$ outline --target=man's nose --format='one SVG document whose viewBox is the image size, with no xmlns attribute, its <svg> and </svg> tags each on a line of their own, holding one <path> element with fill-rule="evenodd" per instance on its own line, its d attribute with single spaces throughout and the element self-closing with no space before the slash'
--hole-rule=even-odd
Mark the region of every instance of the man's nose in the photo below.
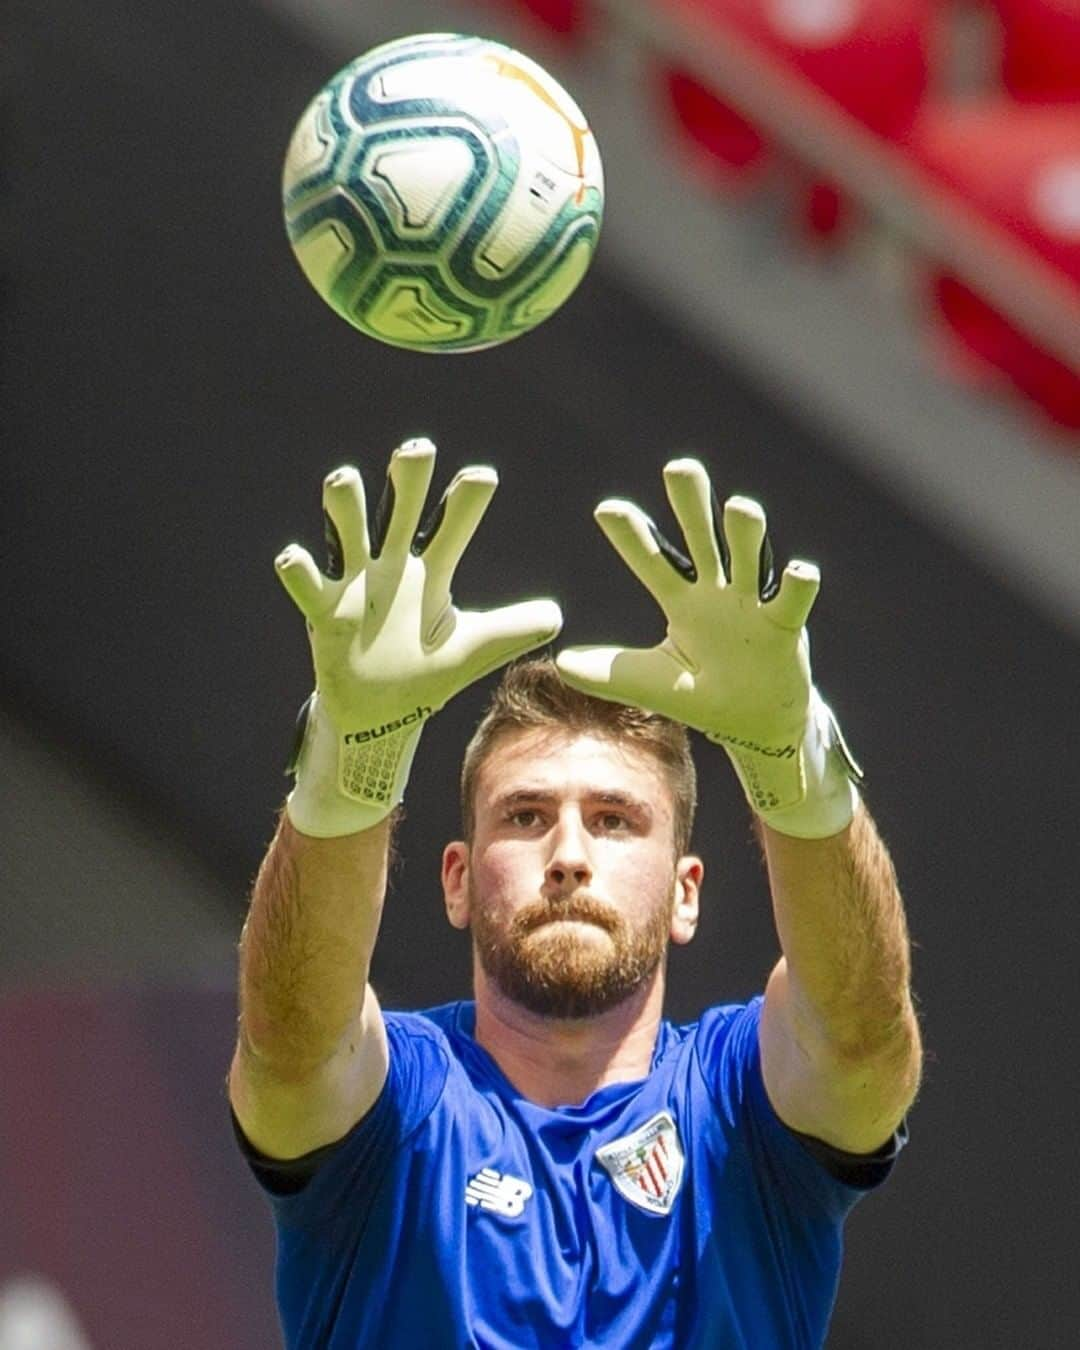
<svg viewBox="0 0 1080 1350">
<path fill-rule="evenodd" d="M 587 841 L 582 823 L 578 820 L 561 819 L 553 837 L 551 854 L 545 870 L 545 890 L 556 895 L 573 892 L 591 881 L 592 871 L 588 856 Z"/>
</svg>

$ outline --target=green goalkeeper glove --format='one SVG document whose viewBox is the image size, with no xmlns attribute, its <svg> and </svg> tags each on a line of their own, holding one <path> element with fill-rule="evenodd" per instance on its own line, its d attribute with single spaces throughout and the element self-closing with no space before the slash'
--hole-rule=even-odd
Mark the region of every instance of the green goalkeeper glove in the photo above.
<svg viewBox="0 0 1080 1350">
<path fill-rule="evenodd" d="M 552 600 L 534 600 L 486 612 L 461 611 L 452 603 L 450 589 L 454 572 L 493 495 L 498 481 L 493 468 L 467 467 L 455 476 L 429 520 L 419 523 L 434 468 L 435 446 L 428 440 L 412 440 L 393 452 L 372 540 L 361 477 L 353 466 L 340 467 L 325 478 L 323 497 L 332 562 L 327 575 L 319 571 L 306 549 L 290 544 L 274 561 L 279 578 L 307 621 L 317 687 L 304 709 L 298 749 L 290 769 L 297 776 L 286 810 L 299 831 L 322 838 L 367 829 L 388 815 L 401 799 L 424 722 L 461 690 L 515 657 L 551 639 L 561 628 L 560 608 Z"/>
<path fill-rule="evenodd" d="M 726 501 L 721 521 L 706 469 L 694 459 L 679 459 L 668 464 L 663 472 L 669 501 L 684 534 L 689 559 L 676 550 L 637 506 L 621 499 L 605 500 L 594 515 L 615 549 L 661 607 L 668 622 L 666 638 L 654 648 L 586 647 L 565 649 L 556 660 L 566 681 L 586 693 L 661 713 L 700 731 L 727 750 L 753 810 L 774 829 L 803 838 L 826 837 L 843 829 L 853 817 L 861 772 L 848 752 L 833 715 L 812 684 L 806 621 L 821 583 L 818 568 L 809 562 L 791 561 L 776 586 L 764 511 L 753 499 L 736 496 Z"/>
</svg>

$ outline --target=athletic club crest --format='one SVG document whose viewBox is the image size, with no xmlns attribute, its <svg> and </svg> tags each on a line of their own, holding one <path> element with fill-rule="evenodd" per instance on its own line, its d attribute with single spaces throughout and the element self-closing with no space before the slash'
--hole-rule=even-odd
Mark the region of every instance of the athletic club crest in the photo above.
<svg viewBox="0 0 1080 1350">
<path fill-rule="evenodd" d="M 595 1156 L 611 1177 L 617 1189 L 623 1197 L 647 1212 L 662 1215 L 670 1213 L 681 1183 L 684 1169 L 684 1155 L 674 1120 L 668 1112 L 663 1110 L 631 1134 L 599 1148 Z"/>
</svg>

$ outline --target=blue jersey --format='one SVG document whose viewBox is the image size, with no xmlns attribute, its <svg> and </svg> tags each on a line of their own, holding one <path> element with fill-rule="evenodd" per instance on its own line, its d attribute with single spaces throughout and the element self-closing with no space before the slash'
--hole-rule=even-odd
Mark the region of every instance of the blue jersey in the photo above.
<svg viewBox="0 0 1080 1350">
<path fill-rule="evenodd" d="M 278 1235 L 277 1295 L 288 1350 L 439 1350 L 603 1347 L 607 1350 L 779 1350 L 821 1347 L 837 1289 L 844 1218 L 861 1194 L 887 1174 L 901 1137 L 867 1163 L 815 1148 L 779 1121 L 764 1091 L 758 1047 L 761 1000 L 715 1008 L 687 1027 L 662 1023 L 648 1077 L 601 1088 L 580 1105 L 549 1109 L 525 1100 L 473 1038 L 474 1006 L 467 1001 L 420 1013 L 385 1013 L 390 1049 L 389 1078 L 375 1106 L 345 1138 L 300 1165 L 262 1166 L 248 1147 L 249 1158 L 271 1195 Z"/>
</svg>

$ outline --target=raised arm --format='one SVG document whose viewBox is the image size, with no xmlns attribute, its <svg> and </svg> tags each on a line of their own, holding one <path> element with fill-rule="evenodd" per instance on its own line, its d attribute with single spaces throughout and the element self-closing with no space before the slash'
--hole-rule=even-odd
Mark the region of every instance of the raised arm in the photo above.
<svg viewBox="0 0 1080 1350">
<path fill-rule="evenodd" d="M 782 955 L 768 982 L 760 1035 L 764 1080 L 775 1110 L 789 1126 L 849 1152 L 870 1152 L 886 1141 L 914 1097 L 919 1075 L 920 1039 L 911 1000 L 908 937 L 892 865 L 858 793 L 859 770 L 847 750 L 834 717 L 812 683 L 806 622 L 821 582 L 816 565 L 793 560 L 776 582 L 763 509 L 750 498 L 731 497 L 720 511 L 701 463 L 678 459 L 664 469 L 669 500 L 684 535 L 688 557 L 673 547 L 637 506 L 619 499 L 600 503 L 595 516 L 616 549 L 661 606 L 669 625 L 663 642 L 647 650 L 606 647 L 568 649 L 557 660 L 566 680 L 589 693 L 649 708 L 695 727 L 727 751 L 761 828 Z"/>
<path fill-rule="evenodd" d="M 776 1110 L 791 1127 L 852 1153 L 871 1153 L 888 1139 L 913 1101 L 920 1076 L 920 1036 L 910 990 L 910 948 L 903 906 L 892 862 L 866 807 L 860 803 L 849 826 L 826 839 L 800 839 L 764 826 L 761 833 L 767 862 L 775 921 L 784 955 L 770 975 L 760 1029 L 765 1083 Z"/>
<path fill-rule="evenodd" d="M 361 475 L 348 465 L 327 476 L 323 498 L 331 558 L 327 574 L 319 572 L 307 551 L 291 545 L 275 560 L 279 577 L 306 619 L 316 677 L 316 690 L 305 708 L 292 792 L 257 879 L 240 946 L 240 1023 L 229 1079 L 232 1108 L 251 1143 L 268 1157 L 294 1158 L 340 1138 L 371 1107 L 387 1076 L 387 1039 L 377 1001 L 367 982 L 385 894 L 392 812 L 401 800 L 423 724 L 462 688 L 557 633 L 562 620 L 555 602 L 540 599 L 484 613 L 458 610 L 449 593 L 454 571 L 495 490 L 498 478 L 489 467 L 466 468 L 455 477 L 428 522 L 419 524 L 434 466 L 435 446 L 420 440 L 408 442 L 393 454 L 373 533 L 370 529 Z"/>
<path fill-rule="evenodd" d="M 383 1083 L 388 1065 L 385 1033 L 376 998 L 367 981 L 385 894 L 390 817 L 359 833 L 330 838 L 309 837 L 296 829 L 286 808 L 258 874 L 240 944 L 240 1023 L 229 1083 L 232 1106 L 249 1140 L 267 1157 L 294 1158 L 343 1136 L 373 1103 Z"/>
</svg>

